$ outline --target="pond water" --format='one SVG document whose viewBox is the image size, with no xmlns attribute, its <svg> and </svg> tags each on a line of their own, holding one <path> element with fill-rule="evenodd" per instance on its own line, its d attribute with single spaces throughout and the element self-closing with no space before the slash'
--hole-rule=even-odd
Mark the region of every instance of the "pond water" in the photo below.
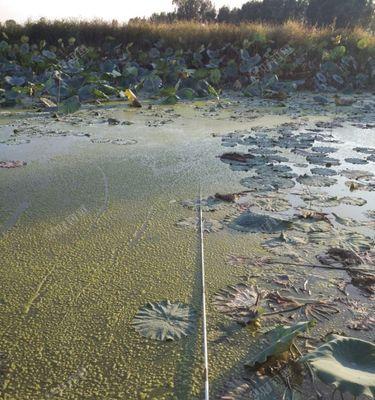
<svg viewBox="0 0 375 400">
<path fill-rule="evenodd" d="M 264 332 L 251 325 L 244 328 L 214 305 L 215 294 L 222 288 L 240 283 L 299 297 L 329 300 L 335 303 L 340 312 L 318 322 L 309 335 L 320 338 L 333 331 L 374 341 L 373 324 L 363 329 L 353 329 L 353 325 L 374 314 L 373 295 L 352 284 L 345 271 L 304 267 L 300 262 L 317 264 L 315 256 L 329 245 L 349 244 L 357 251 L 372 251 L 374 242 L 375 165 L 375 96 L 368 94 L 357 95 L 352 107 L 321 106 L 314 103 L 312 95 L 301 93 L 283 103 L 225 95 L 220 103 L 213 100 L 166 106 L 145 103 L 143 109 L 132 109 L 120 104 L 87 107 L 72 115 L 56 117 L 44 112 L 1 112 L 0 117 L 0 161 L 25 161 L 25 165 L 14 168 L 0 168 L 0 356 L 0 391 L 5 398 L 30 399 L 52 398 L 79 399 L 201 399 L 203 382 L 200 313 L 200 271 L 195 205 L 200 189 L 207 205 L 204 210 L 207 232 L 205 239 L 208 295 L 208 322 L 210 377 L 213 398 L 281 398 L 286 387 L 285 380 L 260 377 L 243 370 L 244 361 L 262 348 Z M 180 340 L 163 342 L 145 338 L 134 329 L 132 322 L 139 309 L 147 303 L 164 300 L 185 303 L 196 311 L 193 332 Z M 246 232 L 247 227 L 232 229 L 238 217 L 248 211 L 279 218 L 291 224 L 280 241 L 280 233 Z M 326 156 L 340 161 L 329 163 L 334 184 L 324 187 L 294 181 L 314 168 L 327 168 L 324 148 L 316 152 L 321 159 L 305 160 L 317 146 L 335 148 Z M 225 153 L 257 153 L 260 148 L 263 154 L 284 157 L 278 160 L 259 159 L 259 165 L 250 168 L 244 163 L 224 163 L 220 157 Z M 237 196 L 234 203 L 221 202 L 208 196 L 253 190 L 243 183 L 258 168 L 258 189 Z M 264 321 L 262 330 L 279 323 L 290 324 L 301 319 L 298 315 L 277 315 Z M 330 221 L 298 218 L 299 208 L 310 208 L 327 214 Z M 266 181 L 273 185 L 274 177 L 296 183 L 284 189 L 258 190 Z M 270 164 L 288 167 L 297 176 L 284 177 L 268 168 Z M 295 398 L 306 398 L 311 386 L 306 378 Z M 279 262 L 272 264 L 253 262 L 270 254 L 278 257 Z M 345 170 L 363 171 L 351 179 L 340 173 Z M 322 386 L 321 391 L 331 393 L 331 388 Z M 312 338 L 303 346 L 316 345 Z M 263 389 L 255 393 L 253 386 Z"/>
</svg>

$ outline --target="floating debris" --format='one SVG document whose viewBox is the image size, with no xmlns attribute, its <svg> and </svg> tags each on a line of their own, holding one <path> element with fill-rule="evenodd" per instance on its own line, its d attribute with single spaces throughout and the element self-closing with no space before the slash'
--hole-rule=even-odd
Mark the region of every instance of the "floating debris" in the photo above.
<svg viewBox="0 0 375 400">
<path fill-rule="evenodd" d="M 0 161 L 0 168 L 11 169 L 21 167 L 26 165 L 28 164 L 24 161 L 17 160 L 13 161 Z"/>
<path fill-rule="evenodd" d="M 230 203 L 234 203 L 235 201 L 239 199 L 240 195 L 238 194 L 224 194 L 216 193 L 215 196 L 216 199 L 226 202 Z"/>
</svg>

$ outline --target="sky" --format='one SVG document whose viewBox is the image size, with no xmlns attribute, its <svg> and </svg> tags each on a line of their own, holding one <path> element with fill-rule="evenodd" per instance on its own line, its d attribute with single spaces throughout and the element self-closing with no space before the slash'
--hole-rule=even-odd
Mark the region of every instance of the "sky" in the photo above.
<svg viewBox="0 0 375 400">
<path fill-rule="evenodd" d="M 34 20 L 43 17 L 50 19 L 68 18 L 71 17 L 82 19 L 86 19 L 101 18 L 109 21 L 116 19 L 120 22 L 126 21 L 130 18 L 148 16 L 155 12 L 168 11 L 173 11 L 172 0 L 69 0 L 58 1 L 54 0 L 0 0 L 0 21 L 4 22 L 5 20 L 12 19 L 20 23 L 24 22 L 28 19 Z M 214 0 L 216 8 L 229 4 L 230 8 L 241 6 L 247 0 Z"/>
</svg>

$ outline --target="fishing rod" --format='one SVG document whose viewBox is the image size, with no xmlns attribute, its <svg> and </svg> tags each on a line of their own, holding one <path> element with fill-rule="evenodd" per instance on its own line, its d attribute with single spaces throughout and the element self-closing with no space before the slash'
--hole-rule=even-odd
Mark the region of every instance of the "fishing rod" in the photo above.
<svg viewBox="0 0 375 400">
<path fill-rule="evenodd" d="M 201 191 L 200 189 L 199 200 L 199 216 L 200 238 L 200 244 L 201 266 L 201 271 L 202 293 L 202 312 L 203 316 L 202 318 L 203 340 L 204 362 L 205 395 L 205 400 L 209 400 L 209 385 L 208 362 L 208 356 L 207 333 L 207 329 L 206 306 L 206 298 L 205 275 L 204 248 L 204 232 L 202 210 L 202 198 Z"/>
</svg>

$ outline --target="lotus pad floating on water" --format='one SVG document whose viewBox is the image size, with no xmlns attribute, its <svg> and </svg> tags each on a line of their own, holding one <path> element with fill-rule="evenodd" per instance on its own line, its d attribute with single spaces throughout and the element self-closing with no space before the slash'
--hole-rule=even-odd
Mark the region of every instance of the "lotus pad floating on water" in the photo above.
<svg viewBox="0 0 375 400">
<path fill-rule="evenodd" d="M 344 160 L 348 163 L 355 164 L 367 164 L 368 162 L 367 160 L 358 158 L 347 158 Z"/>
<path fill-rule="evenodd" d="M 227 315 L 234 318 L 239 322 L 245 324 L 249 323 L 258 317 L 258 313 L 257 306 L 260 295 L 255 287 L 240 283 L 236 285 L 226 287 L 215 294 L 214 303 L 217 309 Z"/>
<path fill-rule="evenodd" d="M 236 218 L 229 226 L 233 229 L 245 232 L 257 233 L 258 232 L 271 233 L 283 231 L 290 227 L 291 223 L 290 221 L 280 219 L 261 214 L 258 214 L 250 212 L 245 212 Z"/>
<path fill-rule="evenodd" d="M 339 173 L 349 179 L 353 179 L 356 180 L 360 179 L 369 180 L 374 177 L 374 174 L 373 173 L 369 171 L 359 170 L 353 170 L 347 169 L 342 171 Z"/>
<path fill-rule="evenodd" d="M 375 397 L 375 346 L 373 343 L 354 338 L 334 335 L 332 340 L 316 349 L 316 350 L 303 357 L 300 361 L 309 363 L 316 374 L 325 384 L 333 384 L 337 389 L 343 393 L 348 392 L 355 396 L 366 395 L 371 397 Z"/>
<path fill-rule="evenodd" d="M 315 175 L 328 176 L 332 176 L 337 175 L 337 172 L 334 170 L 328 168 L 316 167 L 311 169 L 311 173 Z"/>
<path fill-rule="evenodd" d="M 294 187 L 295 183 L 292 179 L 280 177 L 275 175 L 263 175 L 251 177 L 243 178 L 240 182 L 242 185 L 250 189 L 250 190 L 262 192 L 269 191 L 273 191 L 281 189 L 289 189 Z"/>
<path fill-rule="evenodd" d="M 317 175 L 311 176 L 307 175 L 303 175 L 299 177 L 298 176 L 297 181 L 301 184 L 309 186 L 314 186 L 318 187 L 325 186 L 325 187 L 333 185 L 338 181 L 334 178 L 333 178 L 326 176 L 321 176 Z"/>
<path fill-rule="evenodd" d="M 156 303 L 157 302 L 151 302 L 147 304 L 138 311 L 132 323 L 138 333 L 144 337 L 160 341 L 175 340 L 188 335 L 194 326 L 195 322 L 195 313 L 190 307 L 182 303 L 172 303 L 167 300 Z"/>
</svg>

